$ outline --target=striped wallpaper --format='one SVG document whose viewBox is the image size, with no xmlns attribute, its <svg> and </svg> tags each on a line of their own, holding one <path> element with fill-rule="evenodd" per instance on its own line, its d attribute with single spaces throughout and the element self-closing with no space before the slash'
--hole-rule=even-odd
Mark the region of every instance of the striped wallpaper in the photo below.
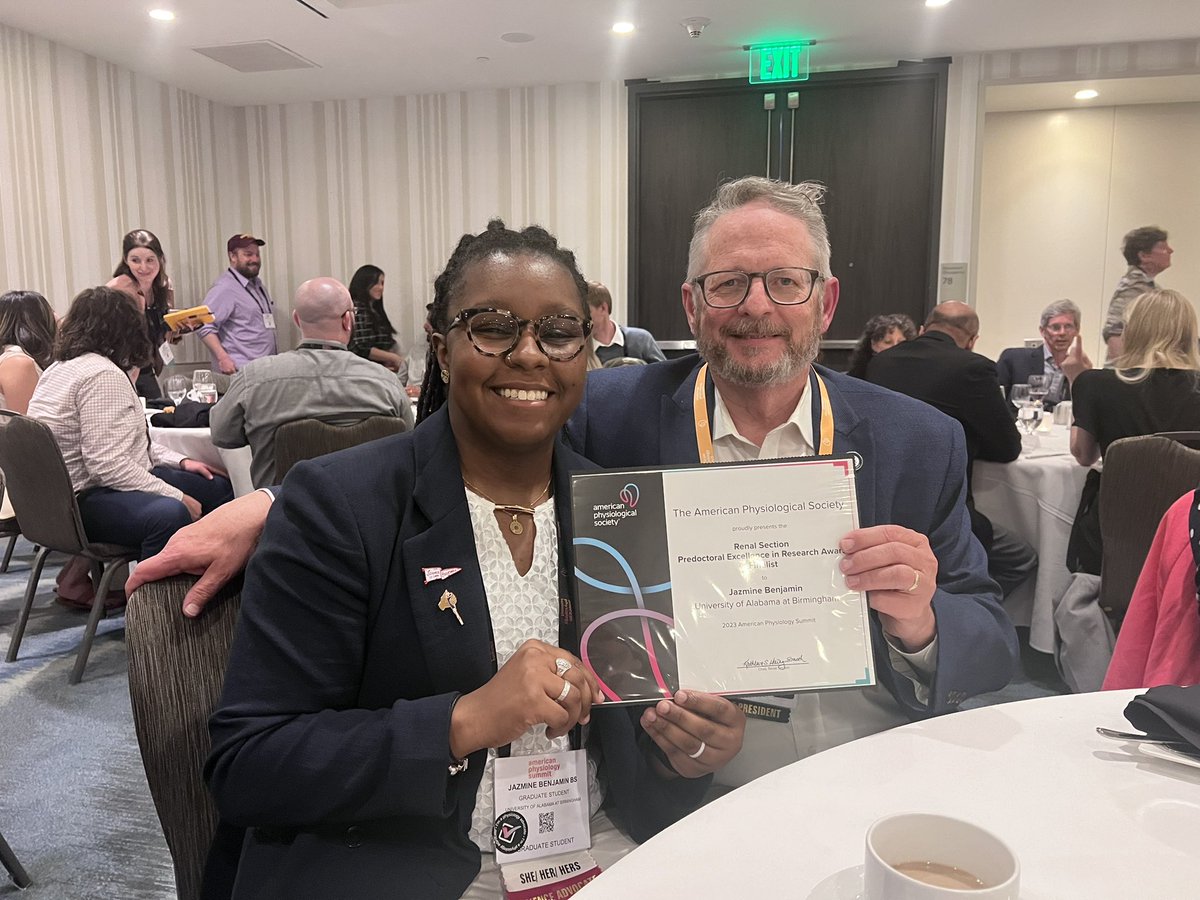
<svg viewBox="0 0 1200 900">
<path fill-rule="evenodd" d="M 179 304 L 197 303 L 225 264 L 224 241 L 232 232 L 250 231 L 265 239 L 263 278 L 285 314 L 295 285 L 318 274 L 348 279 L 360 264 L 371 262 L 387 272 L 385 303 L 406 347 L 417 334 L 437 274 L 463 231 L 478 231 L 497 214 L 513 225 L 541 223 L 578 254 L 583 273 L 612 287 L 619 317 L 623 314 L 626 273 L 626 99 L 621 83 L 582 84 L 237 108 L 215 103 L 37 37 L 0 25 L 0 287 L 41 289 L 61 312 L 79 289 L 106 281 L 118 259 L 121 236 L 133 227 L 146 227 L 161 237 Z"/>
</svg>

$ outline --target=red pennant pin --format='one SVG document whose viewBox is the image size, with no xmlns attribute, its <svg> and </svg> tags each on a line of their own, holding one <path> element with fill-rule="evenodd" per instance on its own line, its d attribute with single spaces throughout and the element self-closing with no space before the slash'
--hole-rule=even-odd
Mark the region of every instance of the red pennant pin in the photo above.
<svg viewBox="0 0 1200 900">
<path fill-rule="evenodd" d="M 427 585 L 435 581 L 444 580 L 457 573 L 463 570 L 461 567 L 422 567 L 424 578 L 424 583 Z"/>
</svg>

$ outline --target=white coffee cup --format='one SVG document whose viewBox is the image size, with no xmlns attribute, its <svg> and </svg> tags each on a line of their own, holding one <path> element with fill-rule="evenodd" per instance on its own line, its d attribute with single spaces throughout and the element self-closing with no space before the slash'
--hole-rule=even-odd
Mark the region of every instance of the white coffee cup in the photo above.
<svg viewBox="0 0 1200 900">
<path fill-rule="evenodd" d="M 1055 405 L 1053 415 L 1055 424 L 1064 425 L 1070 425 L 1072 422 L 1072 401 L 1062 401 Z"/>
<path fill-rule="evenodd" d="M 969 822 L 940 815 L 911 813 L 890 816 L 876 821 L 867 831 L 864 873 L 864 897 L 868 900 L 968 900 L 1018 900 L 1020 870 L 1016 856 L 1004 842 L 989 832 Z M 927 883 L 929 870 L 964 882 L 954 887 Z M 908 875 L 896 867 L 907 869 Z"/>
</svg>

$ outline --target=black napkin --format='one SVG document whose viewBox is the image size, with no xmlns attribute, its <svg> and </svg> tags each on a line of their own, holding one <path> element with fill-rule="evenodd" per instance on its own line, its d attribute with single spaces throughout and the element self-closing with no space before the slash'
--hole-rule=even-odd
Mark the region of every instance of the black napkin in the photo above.
<svg viewBox="0 0 1200 900">
<path fill-rule="evenodd" d="M 1168 685 L 1152 688 L 1132 700 L 1125 709 L 1125 716 L 1136 728 L 1152 737 L 1170 739 L 1185 742 L 1200 750 L 1200 685 L 1183 687 Z"/>
<path fill-rule="evenodd" d="M 172 413 L 160 412 L 151 417 L 150 423 L 156 427 L 199 428 L 205 428 L 209 427 L 210 404 L 185 399 L 177 405 Z"/>
</svg>

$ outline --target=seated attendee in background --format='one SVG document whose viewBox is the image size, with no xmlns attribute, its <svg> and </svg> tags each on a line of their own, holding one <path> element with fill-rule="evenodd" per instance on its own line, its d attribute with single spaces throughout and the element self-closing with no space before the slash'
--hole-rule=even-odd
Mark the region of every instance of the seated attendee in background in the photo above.
<svg viewBox="0 0 1200 900">
<path fill-rule="evenodd" d="M 850 356 L 847 374 L 859 378 L 865 378 L 868 364 L 874 356 L 902 342 L 914 339 L 917 335 L 917 328 L 908 316 L 901 314 L 886 314 L 874 316 L 868 320 L 858 342 Z"/>
<path fill-rule="evenodd" d="M 1188 299 L 1175 290 L 1154 290 L 1140 296 L 1126 308 L 1123 348 L 1112 369 L 1084 370 L 1072 384 L 1074 423 L 1071 432 L 1071 452 L 1081 465 L 1091 466 L 1104 455 L 1111 443 L 1122 438 L 1165 432 L 1200 430 L 1200 355 L 1196 312 Z M 1089 475 L 1072 530 L 1072 544 L 1079 547 L 1078 571 L 1099 575 L 1102 552 L 1099 537 L 1099 471 L 1093 470 Z"/>
<path fill-rule="evenodd" d="M 47 425 L 56 439 L 77 497 L 84 528 L 91 541 L 138 547 L 140 559 L 159 552 L 174 532 L 232 497 L 232 487 L 224 474 L 148 440 L 145 415 L 127 372 L 151 352 L 142 322 L 142 312 L 128 293 L 100 286 L 83 291 L 73 301 L 58 329 L 53 362 L 41 375 L 27 412 Z"/>
<path fill-rule="evenodd" d="M 1200 599 L 1198 595 L 1197 570 L 1200 563 L 1200 492 L 1190 491 L 1172 504 L 1161 520 L 1130 601 L 1103 684 L 1103 690 L 1146 688 L 1162 685 L 1192 685 L 1200 683 Z"/>
<path fill-rule="evenodd" d="M 44 297 L 38 292 L 18 290 L 0 295 L 0 408 L 25 414 L 42 370 L 50 363 L 56 327 L 54 312 Z M 15 514 L 5 490 L 0 506 L 0 519 L 12 518 Z"/>
<path fill-rule="evenodd" d="M 589 760 L 579 777 L 591 799 L 592 854 L 604 868 L 633 846 L 609 819 L 610 810 L 635 841 L 645 839 L 700 803 L 711 772 L 740 750 L 744 720 L 730 700 L 684 690 L 646 710 L 599 706 L 599 686 L 578 660 L 569 596 L 570 524 L 568 472 L 595 467 L 566 448 L 559 436 L 583 389 L 588 322 L 585 284 L 570 253 L 539 227 L 514 232 L 495 220 L 482 235 L 465 235 L 435 285 L 433 352 L 422 396 L 422 422 L 414 431 L 300 464 L 289 474 L 246 575 L 240 617 L 220 702 L 211 720 L 212 752 L 205 771 L 223 818 L 249 828 L 237 870 L 235 897 L 396 897 L 445 898 L 502 896 L 493 852 L 493 771 L 496 755 L 552 754 L 582 743 Z M 347 853 L 347 834 L 362 839 Z"/>
<path fill-rule="evenodd" d="M 589 282 L 587 298 L 593 324 L 592 339 L 595 344 L 595 354 L 601 365 L 613 359 L 625 357 L 640 359 L 648 363 L 663 361 L 665 357 L 651 333 L 644 329 L 618 325 L 611 316 L 612 304 L 611 292 L 600 282 Z"/>
<path fill-rule="evenodd" d="M 1002 351 L 996 365 L 1000 385 L 1004 390 L 1005 398 L 1010 397 L 1013 384 L 1026 384 L 1030 375 L 1044 375 L 1047 379 L 1047 390 L 1043 403 L 1043 409 L 1050 410 L 1059 402 L 1071 399 L 1071 380 L 1081 372 L 1093 366 L 1083 350 L 1079 337 L 1081 313 L 1079 307 L 1068 298 L 1051 302 L 1042 312 L 1038 329 L 1044 342 L 1036 347 L 1009 348 Z"/>
<path fill-rule="evenodd" d="M 354 274 L 349 284 L 349 292 L 354 306 L 354 320 L 353 335 L 350 342 L 350 350 L 359 356 L 377 363 L 396 373 L 402 385 L 409 384 L 408 362 L 405 355 L 396 340 L 396 330 L 392 325 L 383 304 L 385 274 L 380 268 L 368 264 L 360 267 Z"/>
<path fill-rule="evenodd" d="M 1022 583 L 1037 567 L 1036 551 L 1015 535 L 995 525 L 975 508 L 971 491 L 972 464 L 976 459 L 1004 463 L 1017 459 L 1021 449 L 1021 439 L 1006 402 L 998 389 L 996 363 L 973 351 L 979 335 L 979 317 L 968 304 L 952 301 L 940 304 L 930 312 L 917 338 L 897 345 L 890 350 L 874 357 L 867 368 L 866 380 L 922 401 L 957 420 L 963 427 L 967 450 L 967 506 L 973 532 L 988 554 L 988 573 L 999 583 L 1005 596 Z"/>
<path fill-rule="evenodd" d="M 347 351 L 356 313 L 346 287 L 333 278 L 317 278 L 302 283 L 295 294 L 292 317 L 302 336 L 296 350 L 250 361 L 234 375 L 225 394 L 210 412 L 211 439 L 217 447 L 234 448 L 249 445 L 252 451 L 251 476 L 256 488 L 275 484 L 275 431 L 283 424 L 300 419 L 315 419 L 335 425 L 347 425 L 374 415 L 401 417 L 410 429 L 415 422 L 411 404 L 399 380 L 387 369 Z"/>
<path fill-rule="evenodd" d="M 159 239 L 152 233 L 143 229 L 137 229 L 125 234 L 122 243 L 122 256 L 107 286 L 126 292 L 135 298 L 144 314 L 144 324 L 152 349 L 150 357 L 141 365 L 135 387 L 139 396 L 156 399 L 162 396 L 157 377 L 162 371 L 164 363 L 160 348 L 167 342 L 170 331 L 163 318 L 173 305 L 173 289 L 165 268 L 165 256 Z"/>
<path fill-rule="evenodd" d="M 1126 307 L 1141 294 L 1156 289 L 1154 278 L 1170 266 L 1173 250 L 1167 242 L 1168 236 L 1166 231 L 1156 226 L 1144 226 L 1131 231 L 1123 238 L 1122 253 L 1129 268 L 1119 281 L 1108 308 L 1101 334 L 1106 344 L 1107 358 L 1106 365 L 1115 365 L 1115 360 L 1123 353 L 1122 336 L 1126 320 Z"/>
</svg>

